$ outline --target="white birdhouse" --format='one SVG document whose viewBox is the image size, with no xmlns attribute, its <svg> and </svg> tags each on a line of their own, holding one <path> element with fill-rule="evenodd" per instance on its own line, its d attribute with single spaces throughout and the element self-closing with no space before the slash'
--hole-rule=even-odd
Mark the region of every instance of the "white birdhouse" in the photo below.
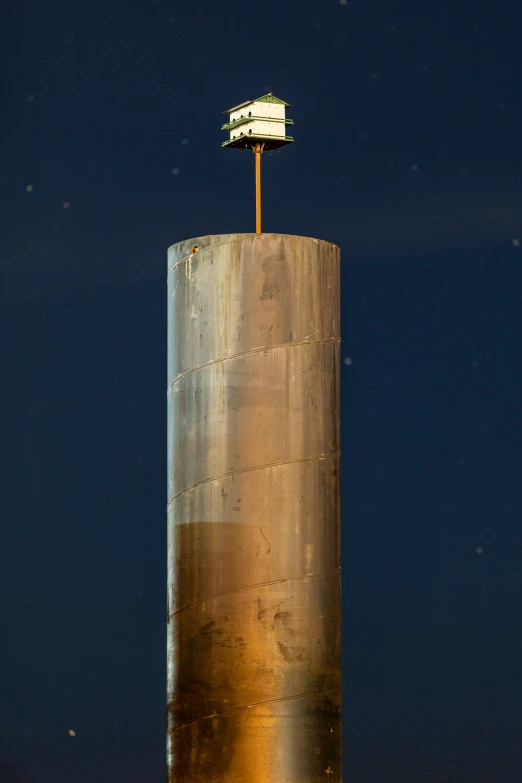
<svg viewBox="0 0 522 783">
<path fill-rule="evenodd" d="M 229 121 L 222 126 L 222 130 L 229 131 L 231 137 L 221 145 L 252 150 L 256 144 L 263 144 L 265 151 L 272 150 L 294 141 L 292 137 L 286 135 L 286 126 L 293 125 L 293 121 L 286 118 L 285 111 L 289 104 L 270 93 L 253 101 L 248 101 L 228 110 L 223 114 L 230 114 Z"/>
</svg>

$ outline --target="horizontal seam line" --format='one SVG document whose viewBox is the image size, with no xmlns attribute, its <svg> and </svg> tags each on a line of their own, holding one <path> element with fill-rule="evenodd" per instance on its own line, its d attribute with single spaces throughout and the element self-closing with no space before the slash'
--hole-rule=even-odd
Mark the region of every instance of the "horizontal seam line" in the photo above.
<svg viewBox="0 0 522 783">
<path fill-rule="evenodd" d="M 341 565 L 334 568 L 326 570 L 322 572 L 314 574 L 309 574 L 298 577 L 292 577 L 239 587 L 214 595 L 199 600 L 179 608 L 168 617 L 168 623 L 176 614 L 205 602 L 210 601 L 228 595 L 248 590 L 258 589 L 270 585 L 283 584 L 287 582 L 295 582 L 310 578 L 317 578 L 340 571 Z"/>
<path fill-rule="evenodd" d="M 212 481 L 218 481 L 228 477 L 257 470 L 261 470 L 273 467 L 303 462 L 309 462 L 331 458 L 337 458 L 341 456 L 340 450 L 336 452 L 323 454 L 313 457 L 307 457 L 290 460 L 269 463 L 262 465 L 254 466 L 247 468 L 240 469 L 204 479 L 189 486 L 174 495 L 168 502 L 167 508 L 179 497 L 185 493 L 192 490 L 197 487 Z"/>
<path fill-rule="evenodd" d="M 232 712 L 262 706 L 267 704 L 276 703 L 303 698 L 310 695 L 318 695 L 335 691 L 341 689 L 342 685 L 340 685 L 330 688 L 317 691 L 312 691 L 294 695 L 287 696 L 244 705 L 240 705 L 236 707 L 232 707 L 220 713 L 216 713 L 198 718 L 175 727 L 174 729 L 169 732 L 169 735 L 180 729 L 181 729 L 198 722 L 222 716 Z"/>
<path fill-rule="evenodd" d="M 206 362 L 195 367 L 177 376 L 175 380 L 170 383 L 167 390 L 167 394 L 177 382 L 188 375 L 205 367 L 222 362 L 260 352 L 267 352 L 281 348 L 296 347 L 306 345 L 315 345 L 333 342 L 340 342 L 342 338 L 327 338 L 320 340 L 295 342 L 255 348 L 250 350 Z"/>
</svg>

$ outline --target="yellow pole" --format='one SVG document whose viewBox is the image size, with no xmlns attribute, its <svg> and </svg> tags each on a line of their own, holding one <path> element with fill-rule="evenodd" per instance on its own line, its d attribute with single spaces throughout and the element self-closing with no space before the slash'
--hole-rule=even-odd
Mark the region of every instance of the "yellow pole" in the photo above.
<svg viewBox="0 0 522 783">
<path fill-rule="evenodd" d="M 254 147 L 255 159 L 255 168 L 256 190 L 256 233 L 261 233 L 261 157 L 262 147 L 258 142 Z"/>
</svg>

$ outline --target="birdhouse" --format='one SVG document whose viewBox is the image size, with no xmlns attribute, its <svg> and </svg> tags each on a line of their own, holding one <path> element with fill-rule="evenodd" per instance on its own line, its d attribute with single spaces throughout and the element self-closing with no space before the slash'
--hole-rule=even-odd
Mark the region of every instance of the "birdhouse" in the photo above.
<svg viewBox="0 0 522 783">
<path fill-rule="evenodd" d="M 229 114 L 229 121 L 222 125 L 222 130 L 228 131 L 231 137 L 222 144 L 223 147 L 233 147 L 245 149 L 253 149 L 257 143 L 264 145 L 264 150 L 272 150 L 294 141 L 292 137 L 286 135 L 286 127 L 294 124 L 292 120 L 286 118 L 285 113 L 289 104 L 270 93 L 253 101 L 245 102 L 228 110 L 223 114 Z"/>
</svg>

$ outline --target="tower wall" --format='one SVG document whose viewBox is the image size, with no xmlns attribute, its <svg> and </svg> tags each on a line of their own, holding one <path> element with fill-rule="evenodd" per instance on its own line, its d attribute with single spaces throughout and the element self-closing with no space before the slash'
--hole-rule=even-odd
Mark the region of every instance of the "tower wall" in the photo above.
<svg viewBox="0 0 522 783">
<path fill-rule="evenodd" d="M 168 366 L 168 780 L 183 783 L 341 783 L 341 610 L 339 452 L 340 251 L 335 245 L 317 239 L 277 234 L 232 234 L 203 237 L 178 243 L 169 249 Z"/>
</svg>

